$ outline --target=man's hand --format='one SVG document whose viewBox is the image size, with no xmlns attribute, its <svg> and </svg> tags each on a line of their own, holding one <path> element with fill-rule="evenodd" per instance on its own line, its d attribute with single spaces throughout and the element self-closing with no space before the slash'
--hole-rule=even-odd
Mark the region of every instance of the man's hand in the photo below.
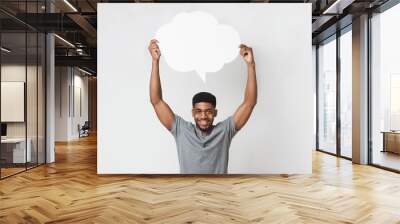
<svg viewBox="0 0 400 224">
<path fill-rule="evenodd" d="M 235 130 L 240 130 L 247 122 L 257 102 L 257 89 L 256 72 L 255 65 L 252 48 L 249 47 L 241 43 L 240 48 L 240 54 L 243 58 L 247 64 L 247 70 L 248 76 L 245 90 L 244 99 L 242 103 L 235 112 L 233 117 L 235 125 Z"/>
<path fill-rule="evenodd" d="M 156 39 L 151 40 L 148 48 L 152 58 L 152 66 L 150 82 L 150 100 L 158 117 L 160 121 L 168 130 L 172 129 L 174 118 L 174 114 L 168 104 L 163 100 L 162 95 L 162 91 L 160 79 L 159 74 L 159 59 L 161 55 L 160 49 L 159 48 Z"/>
<path fill-rule="evenodd" d="M 153 38 L 150 42 L 148 49 L 150 53 L 153 60 L 154 61 L 158 61 L 161 55 L 161 52 L 157 43 L 158 43 L 158 40 L 154 39 Z"/>
<path fill-rule="evenodd" d="M 247 46 L 243 44 L 242 44 L 239 46 L 240 50 L 240 54 L 248 65 L 254 64 L 255 63 L 254 60 L 252 48 Z"/>
</svg>

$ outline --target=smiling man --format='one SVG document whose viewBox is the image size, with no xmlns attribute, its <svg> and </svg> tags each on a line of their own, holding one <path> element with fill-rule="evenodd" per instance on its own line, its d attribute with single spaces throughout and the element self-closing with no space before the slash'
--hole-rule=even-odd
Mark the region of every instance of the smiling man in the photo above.
<svg viewBox="0 0 400 224">
<path fill-rule="evenodd" d="M 240 46 L 240 53 L 247 65 L 247 71 L 248 75 L 243 102 L 238 108 L 233 115 L 214 125 L 214 119 L 217 115 L 216 102 L 216 97 L 210 93 L 206 92 L 197 93 L 192 100 L 192 115 L 196 124 L 186 121 L 174 113 L 169 106 L 163 99 L 159 71 L 159 61 L 161 54 L 158 44 L 158 41 L 153 39 L 150 43 L 148 48 L 152 58 L 152 68 L 150 82 L 150 99 L 156 113 L 161 123 L 171 132 L 175 139 L 177 148 L 181 174 L 227 174 L 229 154 L 229 149 L 232 139 L 239 130 L 245 125 L 249 118 L 257 101 L 257 86 L 255 64 L 252 48 L 242 44 Z"/>
</svg>

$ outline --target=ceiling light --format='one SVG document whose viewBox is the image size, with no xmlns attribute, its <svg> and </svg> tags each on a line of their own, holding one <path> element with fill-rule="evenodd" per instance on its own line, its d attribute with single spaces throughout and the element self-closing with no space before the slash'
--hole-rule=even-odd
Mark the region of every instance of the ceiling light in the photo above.
<svg viewBox="0 0 400 224">
<path fill-rule="evenodd" d="M 56 34 L 53 35 L 68 45 L 74 48 L 75 48 L 75 45 L 74 45 L 65 39 L 60 36 Z"/>
<path fill-rule="evenodd" d="M 90 75 L 91 76 L 93 75 L 89 72 L 78 67 L 78 71 L 79 70 L 84 73 Z"/>
<path fill-rule="evenodd" d="M 73 11 L 78 12 L 78 10 L 69 2 L 67 1 L 69 0 L 64 0 L 64 1 Z"/>
<path fill-rule="evenodd" d="M 336 6 L 340 1 L 341 0 L 337 0 L 325 10 L 324 11 L 322 14 L 326 14 L 330 12 L 335 6 L 336 8 Z"/>
<path fill-rule="evenodd" d="M 1 51 L 3 51 L 7 53 L 10 53 L 12 51 L 4 47 L 1 47 Z"/>
<path fill-rule="evenodd" d="M 337 0 L 327 8 L 322 14 L 340 14 L 344 12 L 342 11 L 356 0 Z"/>
</svg>

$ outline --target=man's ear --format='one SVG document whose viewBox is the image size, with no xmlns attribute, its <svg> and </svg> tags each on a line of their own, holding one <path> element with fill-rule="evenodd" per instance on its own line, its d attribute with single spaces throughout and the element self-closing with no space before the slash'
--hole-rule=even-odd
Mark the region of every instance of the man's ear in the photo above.
<svg viewBox="0 0 400 224">
<path fill-rule="evenodd" d="M 218 113 L 218 110 L 216 108 L 214 111 L 214 117 L 216 117 Z"/>
</svg>

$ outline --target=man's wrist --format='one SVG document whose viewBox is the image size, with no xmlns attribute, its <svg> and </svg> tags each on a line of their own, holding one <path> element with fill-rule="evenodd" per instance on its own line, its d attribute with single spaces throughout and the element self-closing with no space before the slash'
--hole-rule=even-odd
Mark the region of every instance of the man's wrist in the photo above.
<svg viewBox="0 0 400 224">
<path fill-rule="evenodd" d="M 254 61 L 252 62 L 247 63 L 248 66 L 251 67 L 255 67 L 255 62 Z"/>
<path fill-rule="evenodd" d="M 152 62 L 152 64 L 159 64 L 159 59 L 153 59 Z"/>
</svg>

